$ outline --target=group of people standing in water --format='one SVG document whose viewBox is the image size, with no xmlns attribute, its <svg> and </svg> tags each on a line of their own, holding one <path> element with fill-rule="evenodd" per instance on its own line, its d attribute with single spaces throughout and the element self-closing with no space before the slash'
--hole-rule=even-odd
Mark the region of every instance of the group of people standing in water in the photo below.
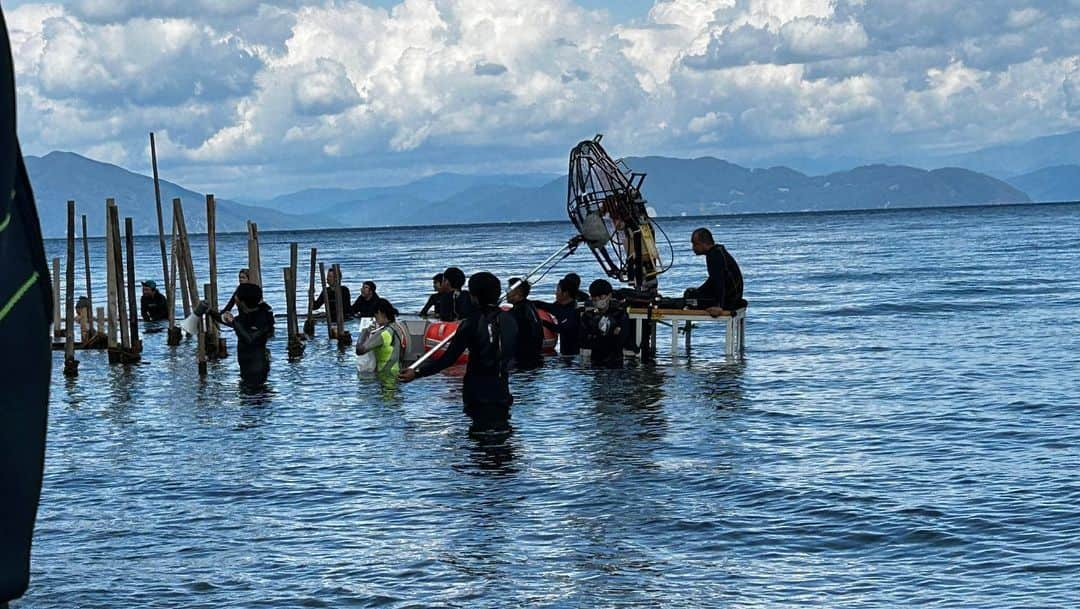
<svg viewBox="0 0 1080 609">
<path fill-rule="evenodd" d="M 477 272 L 468 278 L 458 267 L 450 267 L 432 277 L 433 291 L 418 315 L 460 324 L 443 352 L 414 367 L 403 367 L 409 333 L 398 321 L 398 310 L 378 293 L 375 281 L 363 281 L 360 295 L 355 300 L 334 269 L 327 274 L 327 286 L 313 303 L 315 310 L 324 307 L 335 322 L 339 313 L 336 298 L 342 298 L 341 313 L 345 318 L 371 318 L 373 323 L 363 329 L 356 346 L 357 355 L 373 354 L 375 373 L 382 378 L 407 382 L 435 374 L 455 364 L 466 349 L 469 353 L 464 378 L 463 399 L 467 413 L 496 421 L 508 413 L 513 400 L 508 383 L 511 370 L 535 369 L 543 364 L 545 329 L 557 335 L 559 354 L 572 357 L 585 352 L 593 367 L 622 368 L 625 354 L 638 351 L 637 338 L 623 302 L 608 280 L 597 279 L 583 292 L 579 275 L 570 272 L 558 281 L 552 303 L 530 299 L 532 286 L 526 279 L 510 278 L 506 284 L 507 310 L 501 307 L 504 285 L 492 272 Z M 270 367 L 266 343 L 273 334 L 274 318 L 259 286 L 248 282 L 246 269 L 239 272 L 239 286 L 221 311 L 209 311 L 209 315 L 235 331 L 242 380 L 249 384 L 265 382 Z M 715 243 L 709 230 L 701 227 L 692 233 L 691 244 L 694 254 L 706 256 L 709 277 L 701 286 L 684 292 L 686 305 L 716 315 L 745 306 L 742 275 L 737 262 L 723 246 Z M 144 282 L 143 315 L 146 319 L 160 318 L 160 296 L 152 281 Z M 230 312 L 234 305 L 239 309 L 235 316 Z"/>
</svg>

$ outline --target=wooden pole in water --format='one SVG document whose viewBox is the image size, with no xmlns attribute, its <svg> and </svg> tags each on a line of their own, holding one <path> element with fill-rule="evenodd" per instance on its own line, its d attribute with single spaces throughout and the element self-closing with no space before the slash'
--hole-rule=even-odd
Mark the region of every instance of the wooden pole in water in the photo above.
<svg viewBox="0 0 1080 609">
<path fill-rule="evenodd" d="M 334 288 L 336 296 L 336 301 L 335 305 L 337 320 L 337 332 L 338 346 L 343 347 L 351 344 L 351 335 L 345 328 L 344 313 L 346 305 L 343 301 L 341 289 L 342 279 L 340 268 L 338 264 L 334 264 L 333 267 L 335 275 L 336 281 Z"/>
<path fill-rule="evenodd" d="M 63 329 L 61 323 L 61 317 L 60 310 L 61 302 L 60 293 L 61 289 L 60 278 L 60 258 L 55 256 L 52 260 L 53 305 L 53 311 L 54 315 L 53 324 L 53 337 L 59 337 L 63 336 Z"/>
<path fill-rule="evenodd" d="M 105 315 L 105 311 L 104 307 L 97 307 L 96 310 L 97 324 L 99 331 L 103 331 L 106 326 Z"/>
<path fill-rule="evenodd" d="M 206 316 L 200 316 L 198 325 L 197 336 L 197 362 L 198 372 L 201 377 L 207 376 L 208 342 L 209 337 L 207 331 Z M 204 298 L 209 300 L 211 288 L 210 284 L 204 284 Z"/>
<path fill-rule="evenodd" d="M 249 282 L 262 287 L 261 274 L 261 267 L 259 251 L 257 226 L 254 222 L 248 221 L 248 246 L 249 268 Z"/>
<path fill-rule="evenodd" d="M 112 248 L 112 226 L 109 220 L 111 207 L 115 204 L 113 199 L 107 199 L 106 204 L 105 233 L 105 259 L 107 275 L 107 301 L 106 312 L 108 341 L 107 345 L 110 363 L 115 363 L 119 361 L 119 347 L 117 339 L 116 282 L 114 259 Z"/>
<path fill-rule="evenodd" d="M 131 327 L 130 346 L 133 351 L 138 353 L 142 351 L 142 345 L 139 336 L 139 308 L 136 303 L 136 296 L 135 285 L 137 281 L 135 273 L 133 221 L 132 217 L 125 217 L 125 235 L 127 254 L 127 283 L 130 325 Z"/>
<path fill-rule="evenodd" d="M 127 306 L 124 282 L 124 269 L 120 235 L 118 208 L 111 198 L 108 210 L 111 234 L 110 251 L 113 260 L 116 297 L 117 318 L 120 335 L 120 348 L 122 353 L 131 349 L 131 339 L 128 325 L 124 319 L 127 315 Z"/>
<path fill-rule="evenodd" d="M 93 304 L 92 291 L 91 270 L 88 239 L 87 222 L 87 218 L 84 213 L 81 217 L 82 227 L 82 236 L 84 259 L 85 285 L 86 290 L 87 306 L 86 313 L 88 320 L 89 334 L 92 336 L 95 332 L 94 328 L 93 313 L 94 309 Z M 83 342 L 86 343 L 86 337 Z"/>
<path fill-rule="evenodd" d="M 305 346 L 299 335 L 296 301 L 297 287 L 296 274 L 297 270 L 295 266 L 283 268 L 284 274 L 286 291 L 288 331 L 289 333 L 287 351 L 290 361 L 300 358 L 303 354 Z"/>
<path fill-rule="evenodd" d="M 75 203 L 72 199 L 67 204 L 67 257 L 66 280 L 66 328 L 64 376 L 73 377 L 78 375 L 78 361 L 74 356 L 74 312 L 75 250 Z"/>
<path fill-rule="evenodd" d="M 308 296 L 308 301 L 307 316 L 304 328 L 304 334 L 314 337 L 315 332 L 315 322 L 313 314 L 315 295 L 315 279 L 317 252 L 317 248 L 311 248 L 310 269 Z"/>
<path fill-rule="evenodd" d="M 182 336 L 181 330 L 176 324 L 175 314 L 176 298 L 177 266 L 178 249 L 176 235 L 176 227 L 174 222 L 171 241 L 171 249 L 170 266 L 169 271 L 166 277 L 166 284 L 168 308 L 168 319 L 167 342 L 168 346 L 176 346 L 180 344 Z"/>
<path fill-rule="evenodd" d="M 324 306 L 326 311 L 326 317 L 328 333 L 328 337 L 331 339 L 336 339 L 333 324 L 333 318 L 329 301 L 329 291 L 327 287 L 325 268 L 325 264 L 320 261 L 319 264 L 319 270 L 322 288 L 322 294 L 324 302 Z"/>
<path fill-rule="evenodd" d="M 199 293 L 198 284 L 194 269 L 182 203 L 179 198 L 173 198 L 174 209 L 177 225 L 177 232 L 180 249 L 180 263 L 178 267 L 181 285 L 186 287 L 191 309 L 195 307 L 198 301 Z M 185 316 L 190 314 L 190 310 L 185 310 Z"/>
<path fill-rule="evenodd" d="M 150 141 L 152 164 L 158 230 L 160 251 L 162 261 L 163 281 L 165 281 L 169 273 L 164 234 L 162 205 L 156 151 L 155 137 L 153 131 L 150 134 Z"/>
<path fill-rule="evenodd" d="M 210 289 L 207 295 L 207 301 L 212 311 L 219 311 L 216 252 L 216 202 L 213 194 L 206 194 L 206 207 Z M 208 335 L 206 348 L 208 356 L 214 359 L 219 359 L 225 355 L 225 341 L 221 334 L 220 327 L 216 320 L 211 317 L 208 324 Z"/>
</svg>

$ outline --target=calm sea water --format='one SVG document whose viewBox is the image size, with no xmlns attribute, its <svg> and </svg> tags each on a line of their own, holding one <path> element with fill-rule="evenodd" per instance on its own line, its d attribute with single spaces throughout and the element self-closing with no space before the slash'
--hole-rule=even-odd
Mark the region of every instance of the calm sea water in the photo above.
<svg viewBox="0 0 1080 609">
<path fill-rule="evenodd" d="M 639 607 L 915 606 L 962 607 L 1078 606 L 1080 596 L 1080 204 L 721 218 L 662 222 L 676 243 L 676 266 L 662 280 L 672 294 L 703 279 L 704 263 L 689 252 L 689 231 L 708 224 L 741 262 L 751 303 L 744 360 L 724 359 L 722 327 L 701 326 L 691 355 L 669 356 L 662 333 L 657 364 L 596 372 L 562 360 L 511 380 L 516 397 L 510 437 L 471 438 L 459 401 L 460 378 L 450 373 L 396 388 L 356 376 L 352 351 L 340 352 L 320 333 L 300 363 L 286 362 L 284 324 L 271 346 L 275 360 L 266 394 L 241 394 L 235 358 L 212 365 L 205 381 L 197 376 L 193 343 L 169 349 L 161 332 L 146 335 L 142 365 L 110 368 L 103 353 L 79 353 L 81 375 L 71 382 L 61 376 L 62 354 L 54 356 L 47 469 L 35 541 L 31 591 L 16 607 Z M 284 312 L 280 275 L 292 240 L 342 265 L 349 285 L 371 278 L 404 311 L 420 308 L 432 273 L 449 264 L 506 275 L 534 267 L 571 235 L 569 225 L 540 225 L 263 234 L 262 254 L 270 304 Z M 246 257 L 242 236 L 224 236 L 219 243 L 222 286 L 230 286 Z M 138 275 L 161 279 L 156 239 L 138 239 Z M 554 272 L 579 271 L 588 283 L 600 269 L 584 249 Z M 194 237 L 200 282 L 205 281 L 205 242 Z M 62 242 L 49 242 L 50 255 L 60 255 Z M 99 270 L 103 245 L 92 241 Z"/>
</svg>

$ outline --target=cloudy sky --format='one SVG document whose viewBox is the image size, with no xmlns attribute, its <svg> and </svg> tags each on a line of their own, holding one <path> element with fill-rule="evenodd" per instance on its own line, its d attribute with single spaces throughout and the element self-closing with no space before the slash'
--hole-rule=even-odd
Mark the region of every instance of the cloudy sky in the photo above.
<svg viewBox="0 0 1080 609">
<path fill-rule="evenodd" d="M 404 0 L 155 0 L 71 0 L 55 2 L 8 0 L 4 4 L 16 64 L 21 141 L 29 155 L 67 149 L 143 172 L 148 166 L 147 131 L 156 130 L 163 173 L 172 180 L 232 197 L 261 197 L 314 186 L 354 186 L 394 182 L 440 170 L 467 172 L 563 171 L 567 152 L 578 141 L 600 131 L 615 155 L 717 156 L 753 166 L 782 162 L 805 166 L 887 160 L 928 164 L 932 156 L 1080 129 L 1080 0 Z"/>
</svg>

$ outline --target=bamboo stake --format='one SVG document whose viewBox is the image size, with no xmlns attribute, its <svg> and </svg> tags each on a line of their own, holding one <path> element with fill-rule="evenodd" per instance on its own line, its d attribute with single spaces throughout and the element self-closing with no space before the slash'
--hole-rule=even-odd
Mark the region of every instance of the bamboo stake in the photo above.
<svg viewBox="0 0 1080 609">
<path fill-rule="evenodd" d="M 206 210 L 209 268 L 209 291 L 206 298 L 212 311 L 219 311 L 216 251 L 216 202 L 213 194 L 206 194 Z M 220 327 L 216 319 L 210 316 L 208 323 L 207 355 L 214 359 L 218 359 L 224 355 L 224 340 L 221 336 Z"/>
<path fill-rule="evenodd" d="M 314 337 L 315 332 L 315 322 L 313 314 L 315 295 L 315 279 L 317 252 L 317 248 L 311 248 L 310 271 L 308 293 L 308 301 L 307 316 L 304 328 L 304 334 Z"/>
<path fill-rule="evenodd" d="M 174 223 L 171 241 L 170 269 L 166 277 L 166 286 L 169 318 L 168 319 L 167 344 L 170 346 L 176 346 L 180 344 L 182 337 L 181 329 L 176 324 L 175 314 L 176 298 L 177 266 L 178 247 L 177 246 L 175 221 Z"/>
<path fill-rule="evenodd" d="M 156 154 L 156 148 L 154 132 L 150 132 L 150 141 L 156 209 L 158 229 L 160 252 L 162 260 L 163 280 L 167 277 L 169 273 L 163 225 L 163 217 L 158 168 Z"/>
<path fill-rule="evenodd" d="M 327 287 L 325 268 L 325 264 L 320 261 L 319 264 L 319 270 L 322 287 L 322 293 L 324 301 L 324 305 L 326 312 L 326 317 L 328 333 L 328 337 L 333 340 L 336 339 L 333 326 L 333 317 L 330 311 L 329 294 Z"/>
<path fill-rule="evenodd" d="M 337 335 L 339 348 L 351 344 L 351 334 L 345 329 L 344 316 L 344 308 L 346 305 L 341 301 L 343 300 L 341 291 L 342 277 L 340 268 L 338 264 L 333 264 L 336 280 L 337 280 L 334 287 L 336 296 L 336 301 L 335 306 L 337 318 Z"/>
<path fill-rule="evenodd" d="M 61 302 L 60 293 L 61 289 L 60 278 L 60 258 L 55 256 L 52 260 L 53 305 L 53 311 L 54 315 L 53 324 L 53 337 L 59 337 L 63 336 L 63 330 L 61 324 L 61 317 L 60 310 Z"/>
<path fill-rule="evenodd" d="M 191 308 L 197 304 L 200 291 L 193 266 L 190 245 L 182 203 L 178 197 L 173 199 L 175 219 L 177 223 L 177 231 L 180 247 L 180 263 L 179 267 L 181 286 L 186 285 Z M 190 311 L 185 311 L 185 316 L 189 315 Z"/>
<path fill-rule="evenodd" d="M 302 356 L 306 345 L 300 340 L 298 324 L 296 301 L 296 290 L 297 286 L 296 277 L 296 268 L 284 267 L 284 271 L 287 305 L 288 338 L 287 351 L 290 360 L 295 360 Z"/>
<path fill-rule="evenodd" d="M 67 204 L 67 257 L 66 280 L 66 328 L 64 376 L 73 377 L 78 375 L 78 361 L 74 356 L 74 319 L 75 315 L 74 306 L 75 257 L 75 203 L 72 199 Z"/>
<path fill-rule="evenodd" d="M 87 303 L 87 312 L 89 331 L 90 335 L 94 335 L 93 309 L 91 270 L 87 230 L 87 218 L 85 214 L 81 215 L 82 224 L 82 236 L 84 259 L 85 283 Z"/>
<path fill-rule="evenodd" d="M 124 268 L 120 234 L 118 209 L 114 201 L 110 199 L 110 203 L 108 207 L 109 219 L 111 230 L 111 254 L 113 258 L 116 293 L 118 327 L 120 331 L 120 346 L 122 351 L 129 351 L 132 345 L 129 326 L 124 319 L 127 314 L 127 300 L 124 282 Z"/>
<path fill-rule="evenodd" d="M 261 274 L 261 265 L 258 241 L 258 231 L 256 223 L 248 221 L 248 236 L 249 272 L 249 282 L 253 283 L 262 287 Z"/>
<path fill-rule="evenodd" d="M 107 308 L 106 306 L 108 329 L 108 344 L 110 363 L 115 363 L 119 360 L 118 353 L 117 328 L 116 281 L 114 259 L 112 248 L 112 237 L 113 233 L 111 223 L 109 219 L 111 206 L 115 204 L 113 199 L 106 199 L 105 240 L 105 258 L 107 274 Z"/>
<path fill-rule="evenodd" d="M 131 330 L 130 337 L 130 347 L 135 352 L 142 352 L 142 345 L 139 336 L 139 308 L 136 302 L 135 290 L 136 278 L 134 262 L 135 258 L 133 226 L 133 221 L 132 217 L 125 217 L 125 236 L 127 252 L 127 288 L 129 311 L 129 317 Z"/>
</svg>

